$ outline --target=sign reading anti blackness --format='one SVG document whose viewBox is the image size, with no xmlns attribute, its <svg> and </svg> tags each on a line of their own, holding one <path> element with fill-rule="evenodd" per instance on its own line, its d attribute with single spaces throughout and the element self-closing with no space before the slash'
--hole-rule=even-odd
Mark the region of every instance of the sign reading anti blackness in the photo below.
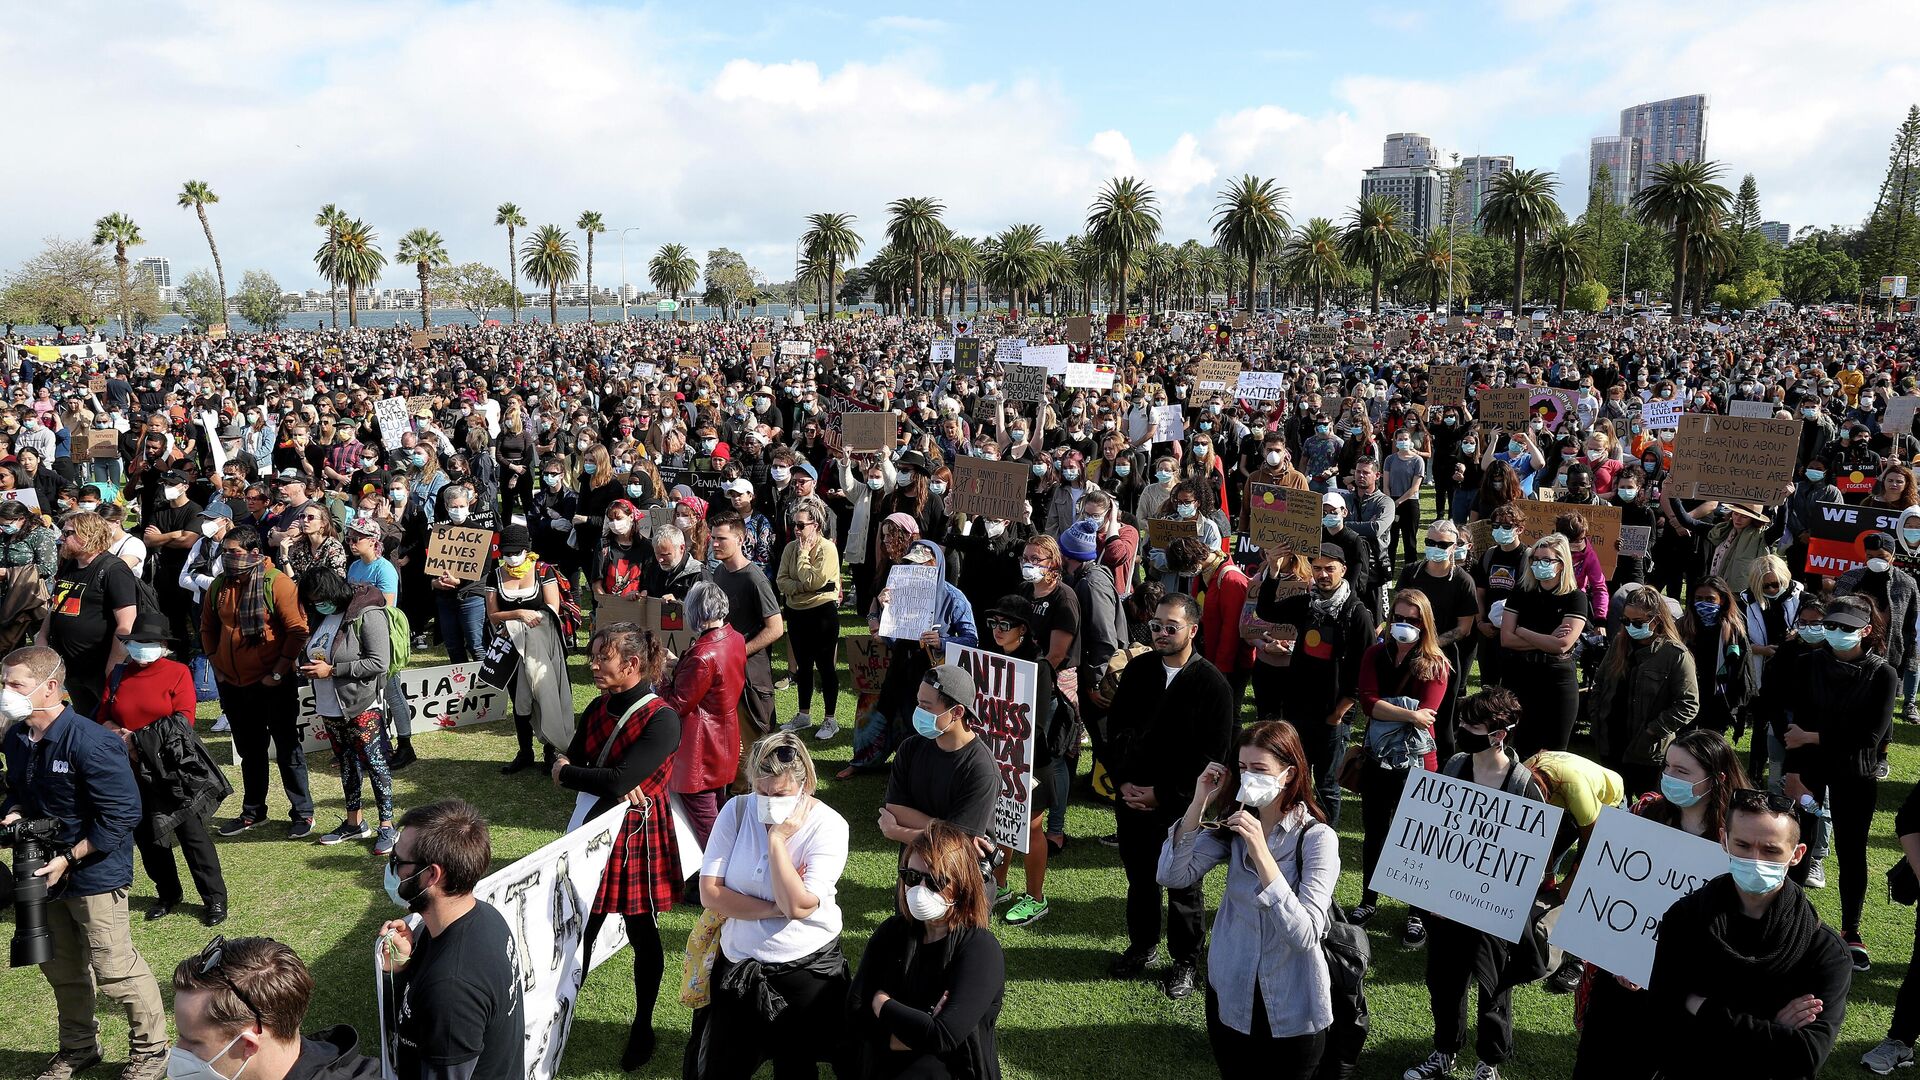
<svg viewBox="0 0 1920 1080">
<path fill-rule="evenodd" d="M 973 706 L 979 725 L 975 730 L 985 739 L 995 758 L 1000 777 L 992 823 L 994 842 L 1026 853 L 1031 823 L 1032 778 L 1037 724 L 1038 669 L 1035 663 L 949 642 L 945 654 L 945 663 L 959 666 L 972 676 L 976 690 Z"/>
<path fill-rule="evenodd" d="M 1416 771 L 1406 784 L 1369 888 L 1510 942 L 1517 942 L 1525 931 L 1562 813 L 1559 808 L 1439 773 Z"/>
</svg>

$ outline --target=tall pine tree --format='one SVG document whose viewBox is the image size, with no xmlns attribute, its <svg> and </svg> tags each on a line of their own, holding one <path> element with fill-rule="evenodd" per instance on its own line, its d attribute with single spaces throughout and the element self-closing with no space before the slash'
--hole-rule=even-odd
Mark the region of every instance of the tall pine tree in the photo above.
<svg viewBox="0 0 1920 1080">
<path fill-rule="evenodd" d="M 1919 276 L 1920 264 L 1920 105 L 1913 105 L 1897 132 L 1890 153 L 1888 170 L 1877 199 L 1875 209 L 1863 228 L 1862 285 L 1871 293 L 1877 290 L 1879 275 Z"/>
</svg>

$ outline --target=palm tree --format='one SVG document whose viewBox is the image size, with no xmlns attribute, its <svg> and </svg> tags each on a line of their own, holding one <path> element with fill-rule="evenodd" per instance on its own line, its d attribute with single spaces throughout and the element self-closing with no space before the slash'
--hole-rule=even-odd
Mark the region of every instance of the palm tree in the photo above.
<svg viewBox="0 0 1920 1080">
<path fill-rule="evenodd" d="M 1247 262 L 1247 293 L 1243 308 L 1252 313 L 1259 265 L 1262 260 L 1277 255 L 1284 245 L 1289 228 L 1285 210 L 1287 191 L 1272 181 L 1258 178 L 1248 174 L 1231 183 L 1219 193 L 1212 224 L 1215 240 L 1220 247 Z"/>
<path fill-rule="evenodd" d="M 532 282 L 548 287 L 550 324 L 557 325 L 557 289 L 570 281 L 580 270 L 580 261 L 576 245 L 569 235 L 554 224 L 541 226 L 521 248 L 522 268 Z"/>
<path fill-rule="evenodd" d="M 1088 237 L 1114 272 L 1116 287 L 1115 310 L 1125 313 L 1127 278 L 1135 255 L 1158 237 L 1161 225 L 1156 193 L 1143 182 L 1130 176 L 1111 179 L 1094 201 L 1086 222 Z"/>
<path fill-rule="evenodd" d="M 219 198 L 205 181 L 189 180 L 183 186 L 177 200 L 177 205 L 182 208 L 191 207 L 195 209 L 205 234 L 216 269 L 216 279 L 221 293 L 221 320 L 223 324 L 228 320 L 227 292 L 222 261 L 212 233 L 205 207 L 210 204 L 219 202 Z"/>
<path fill-rule="evenodd" d="M 1546 170 L 1528 169 L 1503 171 L 1494 178 L 1480 212 L 1479 220 L 1484 233 L 1505 239 L 1512 246 L 1514 254 L 1514 283 L 1513 316 L 1517 322 L 1524 312 L 1525 266 L 1528 244 L 1542 238 L 1550 228 L 1563 222 L 1564 215 L 1553 195 L 1556 185 L 1554 173 Z"/>
<path fill-rule="evenodd" d="M 593 269 L 594 235 L 607 232 L 601 213 L 596 211 L 582 211 L 576 223 L 576 227 L 584 232 L 587 238 L 586 260 L 587 312 L 587 323 L 592 324 Z"/>
<path fill-rule="evenodd" d="M 1047 275 L 1049 257 L 1044 247 L 1042 227 L 1032 224 L 1020 224 L 1005 229 L 991 241 L 982 266 L 982 276 L 1007 292 L 1010 308 L 1021 308 L 1029 291 L 1039 287 Z"/>
<path fill-rule="evenodd" d="M 1718 163 L 1706 161 L 1678 161 L 1655 166 L 1652 183 L 1633 196 L 1633 207 L 1647 224 L 1666 229 L 1671 233 L 1676 266 L 1672 316 L 1675 320 L 1682 318 L 1691 241 L 1694 235 L 1712 231 L 1726 214 L 1732 197 L 1727 188 L 1716 182 L 1723 170 Z"/>
<path fill-rule="evenodd" d="M 359 290 L 377 280 L 386 263 L 386 257 L 377 247 L 378 236 L 364 221 L 343 219 L 329 228 L 329 239 L 315 254 L 315 263 L 325 277 L 346 287 L 348 294 L 349 327 L 357 327 L 357 295 Z"/>
<path fill-rule="evenodd" d="M 1037 271 L 1035 289 L 1045 294 L 1047 298 L 1047 314 L 1058 315 L 1060 311 L 1059 298 L 1059 288 L 1070 283 L 1072 270 L 1072 259 L 1064 243 L 1057 241 L 1048 241 L 1041 244 L 1036 262 Z"/>
<path fill-rule="evenodd" d="M 1737 262 L 1742 252 L 1736 236 L 1716 220 L 1707 229 L 1690 234 L 1687 241 L 1690 248 L 1688 259 L 1692 279 L 1690 283 L 1694 299 L 1692 310 L 1698 312 L 1704 303 L 1709 279 L 1724 275 Z"/>
<path fill-rule="evenodd" d="M 649 279 L 656 289 L 668 291 L 677 305 L 673 315 L 674 322 L 678 320 L 677 303 L 681 294 L 692 289 L 699 276 L 699 264 L 683 245 L 676 243 L 669 243 L 661 246 L 648 263 Z"/>
<path fill-rule="evenodd" d="M 520 307 L 521 295 L 517 285 L 517 267 L 515 250 L 515 234 L 516 228 L 527 226 L 527 220 L 521 210 L 513 202 L 506 202 L 498 205 L 494 225 L 506 227 L 508 234 L 508 246 L 510 278 L 512 289 L 512 321 L 517 324 Z"/>
<path fill-rule="evenodd" d="M 1412 241 L 1402 222 L 1403 208 L 1397 200 L 1385 195 L 1364 196 L 1350 212 L 1340 240 L 1341 254 L 1348 261 L 1365 264 L 1371 275 L 1371 311 L 1376 317 L 1379 311 L 1382 280 L 1411 250 Z"/>
<path fill-rule="evenodd" d="M 336 245 L 339 228 L 350 219 L 334 204 L 329 203 L 322 206 L 317 213 L 314 222 L 315 226 L 328 231 L 324 247 L 331 248 Z M 316 255 L 316 265 L 320 266 L 329 283 L 329 293 L 332 328 L 338 330 L 338 278 L 327 273 L 320 257 Z M 332 265 L 329 260 L 325 265 Z"/>
<path fill-rule="evenodd" d="M 1585 281 L 1589 272 L 1586 249 L 1589 239 L 1586 229 L 1579 225 L 1563 224 L 1553 226 L 1539 242 L 1537 252 L 1542 268 L 1556 281 L 1556 309 L 1558 315 L 1564 316 L 1567 291 L 1572 281 Z"/>
<path fill-rule="evenodd" d="M 403 236 L 397 248 L 396 256 L 399 262 L 414 262 L 419 281 L 421 324 L 423 330 L 430 325 L 430 274 L 434 268 L 447 266 L 450 261 L 440 233 L 424 228 L 415 228 Z"/>
<path fill-rule="evenodd" d="M 970 237 L 949 233 L 936 245 L 935 256 L 939 264 L 939 277 L 954 282 L 951 300 L 954 310 L 964 313 L 966 285 L 979 273 L 981 257 L 979 242 Z"/>
<path fill-rule="evenodd" d="M 1296 286 L 1313 288 L 1315 319 L 1321 314 L 1326 287 L 1344 285 L 1349 276 L 1343 260 L 1341 238 L 1336 226 L 1326 217 L 1314 217 L 1291 236 L 1282 257 L 1289 278 Z"/>
<path fill-rule="evenodd" d="M 890 244 L 911 254 L 914 267 L 913 282 L 913 314 L 922 314 L 924 279 L 924 259 L 948 231 L 941 219 L 945 206 L 932 197 L 907 197 L 893 201 L 888 207 L 890 219 L 885 230 Z"/>
<path fill-rule="evenodd" d="M 1429 311 L 1439 308 L 1439 297 L 1446 288 L 1451 274 L 1456 290 L 1466 282 L 1466 265 L 1456 261 L 1451 238 L 1447 230 L 1441 227 L 1434 227 L 1421 236 L 1401 278 L 1402 283 L 1415 286 L 1427 293 Z"/>
<path fill-rule="evenodd" d="M 856 259 L 864 241 L 853 229 L 853 224 L 857 219 L 851 213 L 823 212 L 808 215 L 809 228 L 802 238 L 803 247 L 815 261 L 824 262 L 824 271 L 828 284 L 825 309 L 826 318 L 831 321 L 834 309 L 834 283 L 839 277 L 839 269 Z"/>
<path fill-rule="evenodd" d="M 117 269 L 122 322 L 123 338 L 131 335 L 131 310 L 126 249 L 145 242 L 137 224 L 125 213 L 113 212 L 97 220 L 92 243 L 96 246 L 112 245 L 115 251 L 114 260 Z"/>
</svg>

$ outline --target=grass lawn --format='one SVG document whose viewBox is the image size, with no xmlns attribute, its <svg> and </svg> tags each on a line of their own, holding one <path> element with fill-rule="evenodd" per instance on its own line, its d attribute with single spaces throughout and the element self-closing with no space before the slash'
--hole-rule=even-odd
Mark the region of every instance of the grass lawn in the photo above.
<svg viewBox="0 0 1920 1080">
<path fill-rule="evenodd" d="M 1172 1004 L 1149 982 L 1114 983 L 1104 976 L 1109 957 L 1125 945 L 1122 874 L 1117 853 L 1094 839 L 1113 830 L 1113 814 L 1081 792 L 1069 812 L 1070 847 L 1050 866 L 1050 916 L 1030 929 L 995 926 L 1008 956 L 1008 985 L 998 1033 L 1004 1071 L 1010 1077 L 1165 1077 L 1213 1074 L 1200 995 Z M 365 842 L 329 848 L 284 840 L 286 804 L 275 785 L 274 811 L 281 819 L 219 845 L 231 897 L 227 936 L 270 935 L 293 945 L 315 973 L 318 985 L 307 1028 L 350 1022 L 371 1048 L 375 1021 L 370 945 L 375 928 L 395 911 L 382 890 L 382 866 Z M 510 723 L 425 734 L 415 745 L 422 759 L 395 779 L 400 809 L 454 793 L 478 803 L 492 820 L 496 867 L 531 851 L 563 827 L 574 799 L 536 771 L 505 779 L 496 770 L 515 750 Z M 1856 978 L 1843 1033 L 1825 1075 L 1858 1076 L 1857 1057 L 1884 1037 L 1914 938 L 1911 911 L 1889 904 L 1880 877 L 1899 855 L 1891 817 L 1920 768 L 1920 728 L 1897 726 L 1892 781 L 1883 785 L 1871 848 L 1865 938 L 1877 961 L 1872 971 Z M 1429 1050 L 1431 1026 L 1424 983 L 1424 955 L 1398 946 L 1404 906 L 1388 901 L 1371 928 L 1376 960 L 1368 984 L 1374 1028 L 1358 1075 L 1368 1078 L 1395 1077 Z M 838 896 L 846 916 L 845 950 L 856 961 L 872 929 L 892 910 L 893 848 L 875 828 L 885 777 L 831 780 L 851 752 L 846 731 L 820 751 L 822 797 L 851 821 L 854 849 Z M 633 1004 L 630 967 L 617 957 L 588 979 L 565 1058 L 564 1076 L 613 1079 Z M 55 1011 L 46 984 L 35 970 L 5 970 L 0 979 L 0 1077 L 33 1076 L 55 1045 Z M 1514 1078 L 1557 1078 L 1569 1072 L 1576 1043 L 1570 998 L 1549 995 L 1535 985 L 1514 993 L 1517 1054 L 1504 1071 Z M 142 922 L 154 888 L 138 870 L 133 905 L 135 942 L 159 977 L 166 996 L 172 967 L 212 936 L 198 921 L 197 897 L 163 922 Z M 636 1076 L 676 1078 L 689 1015 L 673 994 L 681 947 L 695 916 L 682 908 L 661 919 L 670 975 L 654 1020 L 662 1038 L 653 1064 Z M 1342 905 L 1358 901 L 1360 837 L 1357 805 L 1342 817 Z M 315 766 L 320 831 L 331 827 L 341 815 L 337 772 Z M 126 1055 L 125 1016 L 102 1004 L 103 1043 L 114 1069 Z M 1828 859 L 1829 888 L 1812 894 L 1823 917 L 1838 925 L 1837 860 Z M 581 661 L 574 668 L 576 702 L 583 706 L 594 694 Z M 798 709 L 795 690 L 776 695 L 781 719 Z M 839 720 L 851 724 L 854 699 L 842 693 Z M 210 736 L 217 760 L 227 759 L 226 736 Z M 416 659 L 422 665 L 444 661 L 436 652 Z M 1209 908 L 1219 893 L 1217 872 L 1209 890 Z M 203 705 L 203 721 L 218 711 Z"/>
</svg>

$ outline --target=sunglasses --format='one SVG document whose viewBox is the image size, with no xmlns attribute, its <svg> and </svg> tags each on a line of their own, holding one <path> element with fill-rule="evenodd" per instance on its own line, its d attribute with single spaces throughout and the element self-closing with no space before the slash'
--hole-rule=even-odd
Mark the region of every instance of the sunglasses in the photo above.
<svg viewBox="0 0 1920 1080">
<path fill-rule="evenodd" d="M 197 970 L 200 977 L 217 977 L 251 1012 L 255 1020 L 255 1030 L 264 1032 L 264 1023 L 261 1011 L 254 1003 L 222 969 L 225 943 L 224 935 L 216 935 L 200 953 L 197 962 Z"/>
<path fill-rule="evenodd" d="M 1176 622 L 1163 622 L 1155 620 L 1150 622 L 1146 625 L 1153 635 L 1171 635 L 1176 634 L 1185 629 L 1187 625 Z"/>
<path fill-rule="evenodd" d="M 1016 625 L 1022 625 L 1006 619 L 990 619 L 986 621 L 989 629 L 1001 632 L 1008 632 L 1015 628 Z"/>
<path fill-rule="evenodd" d="M 1652 624 L 1651 617 L 1642 619 L 1622 618 L 1623 625 L 1634 628 L 1645 628 Z"/>
<path fill-rule="evenodd" d="M 798 750 L 792 745 L 777 745 L 770 749 L 760 765 L 760 771 L 764 774 L 770 774 L 780 771 L 783 766 L 789 766 L 798 760 Z"/>
<path fill-rule="evenodd" d="M 1777 814 L 1790 813 L 1794 808 L 1794 802 L 1784 794 L 1757 789 L 1746 788 L 1736 790 L 1732 793 L 1731 802 L 1733 808 L 1749 811 L 1764 811 Z"/>
<path fill-rule="evenodd" d="M 1826 621 L 1820 624 L 1823 630 L 1844 633 L 1852 632 L 1863 628 L 1848 625 L 1833 621 Z"/>
<path fill-rule="evenodd" d="M 907 866 L 901 866 L 899 873 L 899 877 L 902 884 L 909 888 L 922 885 L 937 891 L 942 891 L 946 886 L 946 880 L 931 873 L 919 871 Z"/>
</svg>

